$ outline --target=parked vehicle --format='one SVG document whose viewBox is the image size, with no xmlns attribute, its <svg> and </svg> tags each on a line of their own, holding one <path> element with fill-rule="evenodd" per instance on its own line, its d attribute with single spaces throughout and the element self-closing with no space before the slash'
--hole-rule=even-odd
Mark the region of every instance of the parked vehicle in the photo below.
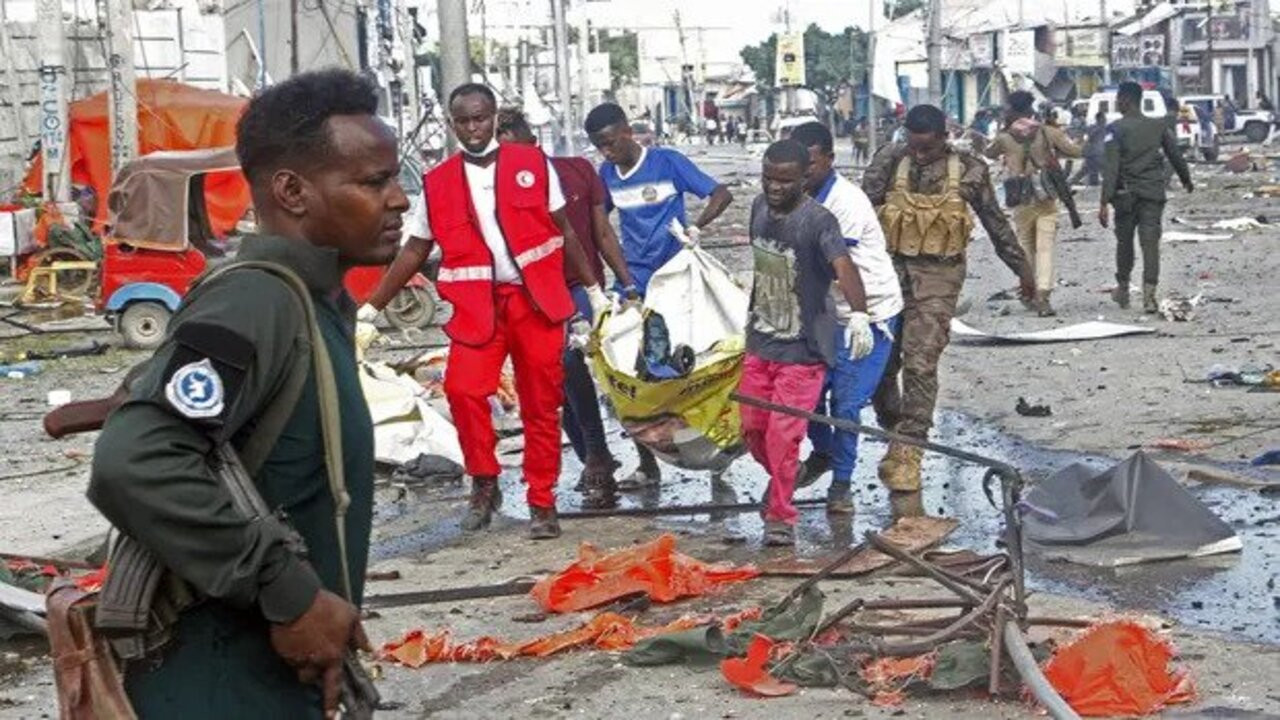
<svg viewBox="0 0 1280 720">
<path fill-rule="evenodd" d="M 1188 95 L 1179 99 L 1182 104 L 1199 106 L 1213 118 L 1215 111 L 1221 110 L 1223 122 L 1220 132 L 1224 135 L 1243 135 L 1250 143 L 1259 143 L 1266 139 L 1276 119 L 1274 112 L 1259 109 L 1247 110 L 1238 108 L 1230 97 L 1225 95 Z"/>
<path fill-rule="evenodd" d="M 209 267 L 231 259 L 225 248 L 217 243 L 209 225 L 205 193 L 200 191 L 208 175 L 239 171 L 239 164 L 233 147 L 202 150 L 152 153 L 132 161 L 118 175 L 109 194 L 110 230 L 104 239 L 97 307 L 113 322 L 128 347 L 149 349 L 158 346 L 167 333 L 169 320 L 195 279 Z M 419 274 L 384 311 L 389 321 L 397 327 L 426 327 L 435 313 L 435 302 L 427 288 L 426 278 Z M 359 268 L 350 272 L 343 282 L 357 303 L 368 299 L 385 268 Z"/>
<path fill-rule="evenodd" d="M 635 120 L 630 123 L 633 135 L 633 139 L 642 146 L 647 147 L 651 147 L 657 145 L 657 136 L 653 124 L 646 120 Z"/>
</svg>

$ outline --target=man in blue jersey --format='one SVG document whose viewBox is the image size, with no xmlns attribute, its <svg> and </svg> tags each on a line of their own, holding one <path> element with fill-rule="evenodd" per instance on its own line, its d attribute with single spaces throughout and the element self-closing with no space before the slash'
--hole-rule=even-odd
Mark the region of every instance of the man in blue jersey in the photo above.
<svg viewBox="0 0 1280 720">
<path fill-rule="evenodd" d="M 839 289 L 833 287 L 832 298 L 840 326 L 836 334 L 836 365 L 829 371 L 817 411 L 826 414 L 828 407 L 834 417 L 860 423 L 861 408 L 867 405 L 879 385 L 890 356 L 904 304 L 899 278 L 888 253 L 881 224 L 865 192 L 834 170 L 835 157 L 832 134 L 824 124 L 813 122 L 796 127 L 790 137 L 807 148 L 811 159 L 804 190 L 836 217 L 849 255 L 860 276 L 866 298 L 866 312 L 852 311 Z M 853 513 L 851 481 L 857 458 L 857 434 L 833 430 L 830 426 L 811 422 L 808 433 L 814 450 L 801 466 L 796 488 L 809 486 L 830 469 L 834 475 L 829 488 L 827 510 L 833 514 Z M 871 341 L 871 349 L 859 355 L 846 351 L 854 344 Z"/>
<path fill-rule="evenodd" d="M 684 225 L 690 238 L 697 243 L 701 230 L 721 214 L 734 199 L 727 187 L 703 172 L 686 157 L 672 148 L 644 147 L 634 140 L 631 126 L 622 107 L 612 103 L 597 105 L 587 116 L 584 125 L 591 141 L 604 158 L 599 172 L 608 192 L 606 209 L 618 209 L 622 249 L 635 286 L 619 289 L 644 295 L 651 275 L 680 251 L 682 245 L 669 229 L 672 218 Z M 640 464 L 634 473 L 618 483 L 619 490 L 633 490 L 658 484 L 661 476 L 655 457 L 637 442 Z M 708 200 L 694 224 L 687 223 L 684 196 L 687 192 Z"/>
</svg>

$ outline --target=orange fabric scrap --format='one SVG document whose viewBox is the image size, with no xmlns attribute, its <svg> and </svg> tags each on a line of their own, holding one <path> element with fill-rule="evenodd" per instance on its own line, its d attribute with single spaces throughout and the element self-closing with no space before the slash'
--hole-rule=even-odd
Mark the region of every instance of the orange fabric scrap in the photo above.
<svg viewBox="0 0 1280 720">
<path fill-rule="evenodd" d="M 579 549 L 579 559 L 559 573 L 539 581 L 530 592 L 544 611 L 561 613 L 577 611 L 599 606 L 628 595 L 644 591 L 652 601 L 663 603 L 686 597 L 701 595 L 719 585 L 747 580 L 758 576 L 759 572 L 754 566 L 737 567 L 705 563 L 675 551 L 676 540 L 671 534 L 664 534 L 654 541 L 633 547 L 606 553 L 585 542 Z"/>
<path fill-rule="evenodd" d="M 765 667 L 774 657 L 776 643 L 765 635 L 756 634 L 748 647 L 746 657 L 742 658 L 733 657 L 722 660 L 720 665 L 722 673 L 726 680 L 743 691 L 765 697 L 773 697 L 791 694 L 797 689 L 796 685 L 780 681 L 769 674 Z"/>
<path fill-rule="evenodd" d="M 635 625 L 630 619 L 615 613 L 606 612 L 598 615 L 577 628 L 536 638 L 521 644 L 505 643 L 488 635 L 466 643 L 456 644 L 447 630 L 430 635 L 422 630 L 412 631 L 401 639 L 384 645 L 380 654 L 383 659 L 413 668 L 436 662 L 485 662 L 522 657 L 545 657 L 573 648 L 591 646 L 601 650 L 616 651 L 629 649 L 642 639 L 708 624 L 713 620 L 706 617 L 686 616 L 660 627 L 643 627 Z"/>
<path fill-rule="evenodd" d="M 884 707 L 894 707 L 902 704 L 905 699 L 904 688 L 913 681 L 926 679 L 931 676 L 936 662 L 936 653 L 927 653 L 923 655 L 908 657 L 884 657 L 871 661 L 858 672 L 873 694 L 872 703 Z"/>
<path fill-rule="evenodd" d="M 1096 717 L 1153 714 L 1168 705 L 1189 702 L 1195 698 L 1193 683 L 1185 672 L 1170 670 L 1169 663 L 1175 653 L 1169 643 L 1146 628 L 1132 621 L 1114 621 L 1095 625 L 1070 644 L 1059 649 L 1044 667 L 1045 674 L 1051 684 L 1080 715 Z"/>
</svg>

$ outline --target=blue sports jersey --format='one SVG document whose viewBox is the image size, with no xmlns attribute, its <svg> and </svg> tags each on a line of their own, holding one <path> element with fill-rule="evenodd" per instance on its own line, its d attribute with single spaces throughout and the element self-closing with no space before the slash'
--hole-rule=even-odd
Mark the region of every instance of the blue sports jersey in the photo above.
<svg viewBox="0 0 1280 720">
<path fill-rule="evenodd" d="M 653 147 L 644 149 L 637 165 L 624 177 L 614 163 L 606 161 L 601 165 L 600 175 L 608 191 L 606 210 L 617 208 L 620 216 L 621 244 L 628 268 L 639 290 L 643 293 L 652 274 L 680 250 L 680 243 L 668 230 L 672 217 L 687 226 L 684 193 L 692 193 L 701 198 L 709 196 L 719 183 L 699 169 L 686 157 L 673 149 Z"/>
</svg>

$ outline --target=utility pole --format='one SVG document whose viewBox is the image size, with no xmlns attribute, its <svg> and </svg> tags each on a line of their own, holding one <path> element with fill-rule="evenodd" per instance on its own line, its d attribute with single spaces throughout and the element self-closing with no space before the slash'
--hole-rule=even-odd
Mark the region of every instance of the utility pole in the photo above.
<svg viewBox="0 0 1280 720">
<path fill-rule="evenodd" d="M 16 138 L 18 145 L 18 155 L 25 159 L 31 149 L 23 115 L 23 94 L 21 90 L 21 80 L 14 65 L 12 41 L 7 21 L 7 13 L 4 0 L 0 0 L 0 53 L 3 53 L 5 60 L 5 84 L 10 100 Z"/>
<path fill-rule="evenodd" d="M 942 81 L 941 52 L 942 42 L 941 19 L 942 5 L 941 0 L 930 0 L 928 17 L 927 56 L 929 92 L 930 103 L 940 106 L 942 101 Z"/>
<path fill-rule="evenodd" d="M 1205 72 L 1204 92 L 1210 94 L 1216 93 L 1216 89 L 1214 61 L 1213 0 L 1208 0 L 1206 7 L 1207 16 L 1205 25 L 1206 35 L 1206 51 L 1204 61 Z"/>
<path fill-rule="evenodd" d="M 40 119 L 39 123 L 43 170 L 42 185 L 45 199 L 66 202 L 70 196 L 69 157 L 69 136 L 67 72 L 61 0 L 39 0 L 37 7 L 37 40 L 40 56 Z M 20 101 L 20 95 L 15 92 L 14 101 Z"/>
<path fill-rule="evenodd" d="M 291 75 L 295 75 L 299 73 L 299 51 L 298 44 L 299 40 L 298 25 L 298 0 L 289 0 L 290 24 L 290 69 Z"/>
<path fill-rule="evenodd" d="M 578 19 L 578 43 L 577 50 L 579 73 L 579 89 L 581 112 L 583 119 L 594 104 L 595 100 L 591 83 L 590 64 L 590 45 L 591 29 L 586 10 L 585 3 L 579 5 L 580 15 Z"/>
<path fill-rule="evenodd" d="M 109 125 L 109 135 L 111 142 L 111 166 L 113 179 L 127 163 L 137 155 L 138 149 L 136 81 L 136 71 L 134 63 L 132 30 L 133 12 L 130 0 L 101 0 L 106 22 L 107 64 L 110 75 L 108 87 Z"/>
<path fill-rule="evenodd" d="M 868 104 L 867 109 L 868 147 L 867 145 L 868 157 L 873 157 L 878 149 L 878 126 L 874 90 L 877 19 L 880 12 L 879 0 L 870 0 L 868 3 L 869 11 L 866 67 Z"/>
<path fill-rule="evenodd" d="M 554 25 L 554 42 L 557 92 L 560 104 L 559 143 L 558 152 L 564 155 L 574 155 L 572 91 L 569 69 L 568 36 L 568 29 L 565 12 L 565 0 L 551 0 Z"/>
<path fill-rule="evenodd" d="M 1101 22 L 1102 44 L 1104 64 L 1103 65 L 1103 82 L 1104 86 L 1110 86 L 1112 82 L 1111 53 L 1111 35 L 1108 11 L 1107 0 L 1099 0 L 1099 9 Z"/>
<path fill-rule="evenodd" d="M 470 81 L 470 69 L 469 44 L 466 21 L 467 8 L 465 0 L 438 0 L 438 17 L 440 30 L 441 97 L 440 103 L 447 122 L 449 115 L 447 100 L 450 93 L 453 89 Z M 450 150 L 456 149 L 457 144 L 456 138 L 448 132 L 447 139 Z"/>
</svg>

